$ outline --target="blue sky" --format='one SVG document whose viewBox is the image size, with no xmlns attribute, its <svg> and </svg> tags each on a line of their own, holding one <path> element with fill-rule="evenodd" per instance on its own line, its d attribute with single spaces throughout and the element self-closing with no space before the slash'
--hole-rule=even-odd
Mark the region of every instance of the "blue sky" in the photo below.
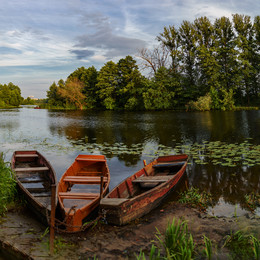
<svg viewBox="0 0 260 260">
<path fill-rule="evenodd" d="M 222 16 L 231 17 L 233 13 L 246 14 L 253 18 L 259 14 L 260 6 L 259 0 L 165 0 L 84 0 L 43 0 L 39 1 L 31 0 L 0 0 L 0 84 L 12 82 L 20 87 L 24 98 L 31 95 L 40 98 L 45 98 L 50 85 L 55 81 L 66 79 L 69 74 L 81 66 L 88 67 L 93 65 L 99 70 L 107 61 L 112 60 L 116 62 L 127 55 L 132 55 L 135 59 L 139 49 L 146 48 L 151 48 L 157 44 L 156 38 L 163 30 L 164 26 L 174 25 L 178 27 L 184 19 L 192 22 L 196 18 L 203 16 L 209 17 L 212 21 Z"/>
</svg>

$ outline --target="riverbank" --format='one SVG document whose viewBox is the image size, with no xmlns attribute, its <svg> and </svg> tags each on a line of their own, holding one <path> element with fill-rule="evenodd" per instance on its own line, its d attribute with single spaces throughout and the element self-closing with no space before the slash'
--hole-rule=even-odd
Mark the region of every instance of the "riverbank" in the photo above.
<svg viewBox="0 0 260 260">
<path fill-rule="evenodd" d="M 175 202 L 168 202 L 163 205 L 146 216 L 128 225 L 120 227 L 99 223 L 93 228 L 81 233 L 68 235 L 56 233 L 55 240 L 55 254 L 51 257 L 49 256 L 48 241 L 48 236 L 45 226 L 41 225 L 25 207 L 9 210 L 6 215 L 0 222 L 0 245 L 9 245 L 8 252 L 13 252 L 17 259 L 58 259 L 91 259 L 95 256 L 99 259 L 136 259 L 136 255 L 139 255 L 140 249 L 144 252 L 150 252 L 152 241 L 157 241 L 155 236 L 157 229 L 163 234 L 167 225 L 173 218 L 187 221 L 188 230 L 192 235 L 197 249 L 203 250 L 204 245 L 203 236 L 205 235 L 212 240 L 213 250 L 219 259 L 228 259 L 229 252 L 227 248 L 222 248 L 225 242 L 226 236 L 239 230 L 244 233 L 259 237 L 260 233 L 260 219 L 251 214 L 241 217 L 221 218 L 211 217 L 200 211 Z"/>
</svg>

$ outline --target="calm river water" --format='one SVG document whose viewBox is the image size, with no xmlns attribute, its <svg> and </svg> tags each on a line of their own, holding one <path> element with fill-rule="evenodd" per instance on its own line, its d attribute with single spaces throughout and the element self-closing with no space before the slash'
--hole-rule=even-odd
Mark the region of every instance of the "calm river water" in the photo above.
<svg viewBox="0 0 260 260">
<path fill-rule="evenodd" d="M 187 170 L 187 176 L 190 184 L 202 190 L 212 193 L 215 202 L 214 207 L 209 209 L 209 213 L 219 216 L 226 216 L 246 214 L 248 210 L 245 204 L 245 195 L 254 192 L 260 194 L 260 111 L 212 112 L 122 112 L 102 111 L 54 111 L 29 107 L 24 107 L 15 109 L 0 110 L 0 152 L 4 152 L 6 161 L 10 160 L 12 153 L 16 150 L 22 150 L 35 149 L 42 153 L 51 163 L 56 171 L 58 180 L 78 154 L 104 154 L 107 158 L 111 176 L 110 189 L 122 180 L 142 167 L 144 159 L 150 161 L 159 155 L 180 153 L 184 152 L 190 154 L 190 163 Z"/>
</svg>

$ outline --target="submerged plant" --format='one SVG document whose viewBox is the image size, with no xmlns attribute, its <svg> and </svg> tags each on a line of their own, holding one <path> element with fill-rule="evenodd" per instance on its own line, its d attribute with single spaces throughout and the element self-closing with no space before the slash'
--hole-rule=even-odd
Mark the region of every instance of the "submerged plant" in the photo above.
<svg viewBox="0 0 260 260">
<path fill-rule="evenodd" d="M 188 204 L 193 207 L 198 207 L 204 210 L 210 205 L 212 204 L 212 195 L 204 191 L 202 192 L 200 192 L 198 188 L 192 187 L 186 191 L 180 193 L 180 197 L 179 202 Z"/>
</svg>

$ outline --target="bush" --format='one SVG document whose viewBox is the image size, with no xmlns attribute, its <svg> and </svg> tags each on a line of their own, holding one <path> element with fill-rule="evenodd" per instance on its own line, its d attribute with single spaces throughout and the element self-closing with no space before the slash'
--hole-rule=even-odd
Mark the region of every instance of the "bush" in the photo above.
<svg viewBox="0 0 260 260">
<path fill-rule="evenodd" d="M 0 215 L 2 215 L 6 212 L 7 208 L 7 204 L 14 200 L 16 193 L 16 182 L 15 182 L 13 174 L 9 166 L 6 165 L 8 164 L 4 162 L 3 154 L 1 152 L 0 155 Z"/>
<path fill-rule="evenodd" d="M 189 110 L 207 111 L 209 111 L 211 108 L 212 101 L 211 97 L 209 93 L 208 92 L 205 96 L 199 97 L 197 101 L 191 101 L 186 105 L 186 109 Z"/>
</svg>

